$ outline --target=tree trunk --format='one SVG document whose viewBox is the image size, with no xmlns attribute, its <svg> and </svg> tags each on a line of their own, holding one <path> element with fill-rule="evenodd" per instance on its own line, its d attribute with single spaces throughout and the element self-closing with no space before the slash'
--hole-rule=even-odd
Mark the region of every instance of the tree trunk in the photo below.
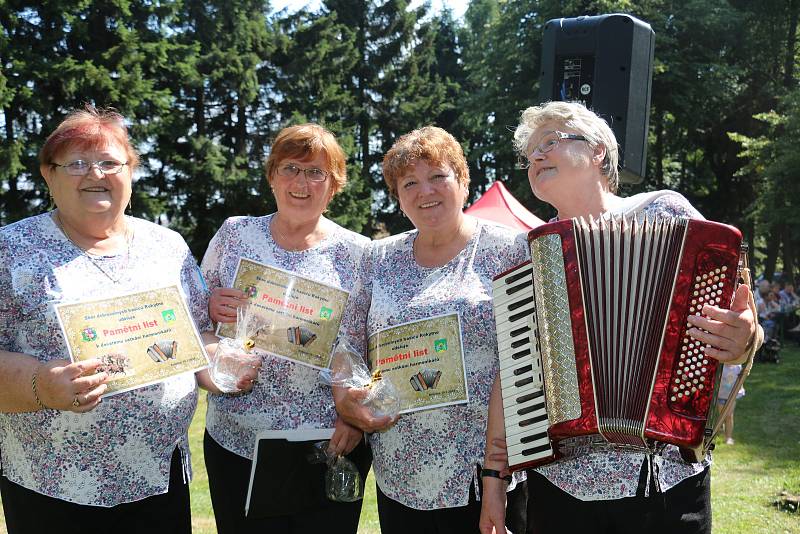
<svg viewBox="0 0 800 534">
<path fill-rule="evenodd" d="M 795 250 L 795 245 L 790 227 L 787 225 L 783 225 L 782 246 L 782 255 L 783 265 L 784 281 L 794 281 Z"/>
<path fill-rule="evenodd" d="M 796 56 L 795 52 L 798 22 L 798 14 L 800 10 L 800 0 L 791 0 L 789 6 L 789 29 L 786 42 L 787 43 L 784 61 L 784 79 L 783 83 L 784 87 L 790 89 L 794 87 L 796 82 L 793 75 Z"/>
<path fill-rule="evenodd" d="M 663 189 L 664 185 L 663 160 L 664 160 L 664 112 L 660 109 L 656 109 L 654 115 L 653 127 L 655 131 L 655 138 L 654 152 L 655 166 L 653 179 L 656 189 Z"/>
<path fill-rule="evenodd" d="M 13 172 L 9 172 L 7 178 L 7 185 L 8 189 L 7 193 L 3 195 L 4 199 L 3 206 L 0 203 L 0 226 L 20 219 L 25 216 L 25 208 L 20 199 L 17 173 Z M 15 142 L 14 119 L 15 119 L 12 105 L 4 108 L 5 134 L 6 136 L 5 143 L 8 148 L 12 147 Z M 6 216 L 2 217 L 3 213 Z"/>
<path fill-rule="evenodd" d="M 780 248 L 781 235 L 783 234 L 783 224 L 776 224 L 771 227 L 769 232 L 764 269 L 764 275 L 765 279 L 772 281 L 776 270 L 776 266 L 778 255 Z"/>
<path fill-rule="evenodd" d="M 356 45 L 359 56 L 359 63 L 357 67 L 357 75 L 358 127 L 359 147 L 361 154 L 361 176 L 363 183 L 366 187 L 372 188 L 370 166 L 371 166 L 369 146 L 370 130 L 370 123 L 369 112 L 367 108 L 367 99 L 366 90 L 368 69 L 367 65 L 368 55 L 366 47 L 367 6 L 366 5 L 359 15 L 356 39 Z"/>
</svg>

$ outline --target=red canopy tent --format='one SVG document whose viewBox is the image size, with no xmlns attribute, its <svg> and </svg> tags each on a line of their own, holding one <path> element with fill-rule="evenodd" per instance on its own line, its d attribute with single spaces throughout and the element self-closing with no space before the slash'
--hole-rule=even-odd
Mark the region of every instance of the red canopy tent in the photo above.
<svg viewBox="0 0 800 534">
<path fill-rule="evenodd" d="M 464 212 L 479 218 L 496 222 L 521 231 L 529 230 L 545 222 L 530 212 L 517 200 L 513 196 L 500 181 L 495 181 L 483 195 Z"/>
</svg>

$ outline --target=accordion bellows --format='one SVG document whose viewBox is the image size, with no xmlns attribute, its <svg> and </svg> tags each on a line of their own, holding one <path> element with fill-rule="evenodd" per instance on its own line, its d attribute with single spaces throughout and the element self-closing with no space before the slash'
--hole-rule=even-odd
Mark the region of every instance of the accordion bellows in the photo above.
<svg viewBox="0 0 800 534">
<path fill-rule="evenodd" d="M 495 304 L 503 396 L 510 464 L 519 468 L 551 461 L 559 456 L 558 441 L 571 437 L 598 434 L 611 443 L 654 450 L 656 443 L 671 443 L 691 450 L 702 444 L 708 411 L 713 405 L 717 361 L 704 355 L 705 346 L 689 337 L 687 315 L 700 314 L 704 303 L 728 308 L 737 282 L 737 265 L 740 257 L 741 235 L 737 229 L 714 222 L 683 219 L 612 218 L 597 220 L 572 219 L 541 226 L 528 233 L 532 262 L 495 278 Z"/>
</svg>

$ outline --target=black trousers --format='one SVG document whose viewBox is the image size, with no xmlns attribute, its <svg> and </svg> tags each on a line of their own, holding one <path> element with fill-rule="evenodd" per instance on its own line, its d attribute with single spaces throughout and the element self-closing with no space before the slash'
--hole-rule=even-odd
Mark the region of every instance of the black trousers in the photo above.
<svg viewBox="0 0 800 534">
<path fill-rule="evenodd" d="M 412 531 L 416 534 L 460 534 L 479 533 L 479 523 L 481 508 L 481 502 L 477 501 L 474 492 L 474 486 L 470 486 L 469 500 L 467 506 L 430 510 L 420 510 L 408 507 L 386 496 L 376 485 L 378 511 L 382 534 L 404 534 Z M 515 534 L 525 534 L 527 518 L 526 516 L 527 508 L 526 504 L 528 493 L 527 484 L 524 482 L 517 485 L 515 489 L 507 494 L 507 503 L 506 526 Z"/>
<path fill-rule="evenodd" d="M 243 534 L 247 533 L 272 534 L 302 534 L 320 532 L 335 534 L 356 534 L 363 500 L 348 503 L 327 502 L 319 508 L 311 509 L 290 515 L 266 518 L 249 518 L 244 516 L 244 510 L 252 465 L 251 461 L 227 450 L 220 445 L 206 432 L 204 439 L 204 447 L 205 461 L 209 479 L 209 486 L 218 534 Z M 359 447 L 367 446 L 362 443 Z"/>
<path fill-rule="evenodd" d="M 177 448 L 172 456 L 169 489 L 167 493 L 128 503 L 124 503 L 110 508 L 76 504 L 37 493 L 12 482 L 0 475 L 0 491 L 8 534 L 82 534 L 98 532 L 112 532 L 116 534 L 138 534 L 146 532 L 155 532 L 169 534 L 191 534 L 191 524 L 189 488 L 184 482 L 180 452 Z"/>
<path fill-rule="evenodd" d="M 652 479 L 649 496 L 644 496 L 646 473 L 643 469 L 637 496 L 622 499 L 593 501 L 583 501 L 573 497 L 555 486 L 540 474 L 533 471 L 528 472 L 529 507 L 530 532 L 541 534 L 564 532 L 574 532 L 608 534 L 639 534 L 645 532 L 649 534 L 711 534 L 710 469 L 706 468 L 703 472 L 689 478 L 665 492 L 656 493 Z"/>
</svg>

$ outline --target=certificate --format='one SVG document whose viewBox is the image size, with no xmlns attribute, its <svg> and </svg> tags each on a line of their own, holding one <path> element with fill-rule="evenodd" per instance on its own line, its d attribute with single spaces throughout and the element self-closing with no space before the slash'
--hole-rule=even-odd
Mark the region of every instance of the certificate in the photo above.
<svg viewBox="0 0 800 534">
<path fill-rule="evenodd" d="M 368 354 L 371 370 L 380 369 L 382 376 L 389 377 L 398 390 L 400 398 L 400 414 L 468 402 L 468 395 L 459 314 L 453 313 L 407 323 L 382 330 L 371 335 L 368 340 Z"/>
<path fill-rule="evenodd" d="M 333 344 L 337 337 L 340 323 L 349 293 L 339 288 L 328 285 L 273 267 L 240 257 L 234 277 L 233 287 L 245 292 L 260 326 L 253 337 L 255 348 L 275 356 L 318 369 L 329 367 Z M 223 337 L 235 337 L 235 323 L 222 323 L 216 334 Z"/>
<path fill-rule="evenodd" d="M 55 309 L 72 362 L 96 358 L 103 362 L 97 371 L 109 373 L 106 397 L 155 383 L 176 375 L 197 371 L 209 365 L 206 353 L 179 286 L 174 285 L 165 287 L 115 296 L 111 298 L 56 305 Z"/>
</svg>

